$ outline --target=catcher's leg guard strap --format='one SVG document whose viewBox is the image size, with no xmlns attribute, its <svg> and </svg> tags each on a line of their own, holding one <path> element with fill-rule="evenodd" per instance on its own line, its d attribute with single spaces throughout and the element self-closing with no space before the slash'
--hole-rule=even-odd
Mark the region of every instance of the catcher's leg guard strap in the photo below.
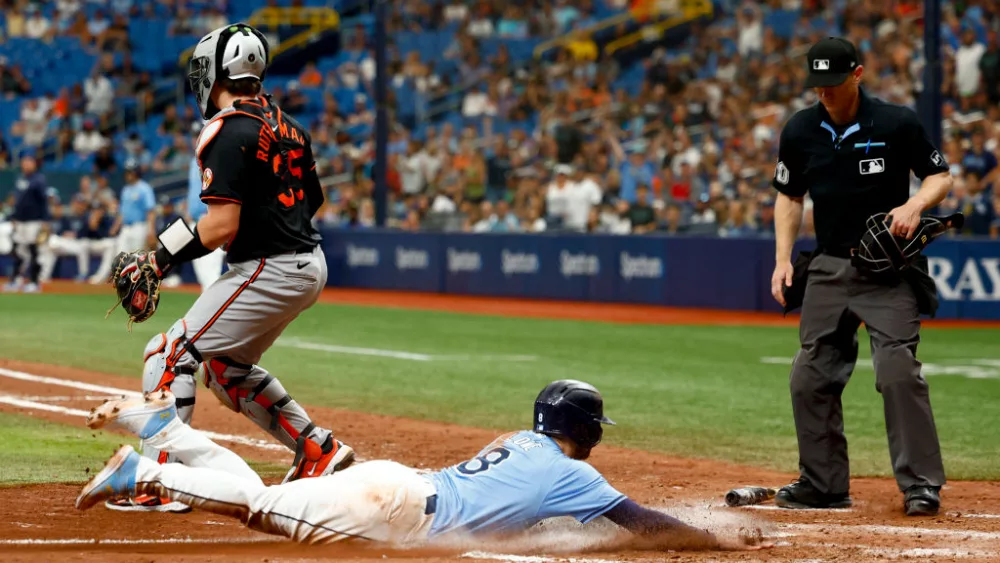
<svg viewBox="0 0 1000 563">
<path fill-rule="evenodd" d="M 187 424 L 190 420 L 195 400 L 195 387 L 194 378 L 201 355 L 186 338 L 186 323 L 180 319 L 166 332 L 155 336 L 148 342 L 144 354 L 143 392 L 151 392 L 166 388 L 176 396 L 179 415 Z"/>
<path fill-rule="evenodd" d="M 322 444 L 331 433 L 315 426 L 301 406 L 289 396 L 279 380 L 258 366 L 249 366 L 235 362 L 228 358 L 214 358 L 205 363 L 205 383 L 224 404 L 236 412 L 241 412 L 294 452 L 297 448 L 298 437 L 303 436 Z"/>
</svg>

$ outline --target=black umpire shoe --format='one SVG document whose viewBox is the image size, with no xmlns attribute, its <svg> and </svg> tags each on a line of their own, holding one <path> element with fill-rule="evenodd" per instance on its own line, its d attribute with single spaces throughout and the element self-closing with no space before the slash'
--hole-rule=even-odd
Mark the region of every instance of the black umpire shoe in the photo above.
<svg viewBox="0 0 1000 563">
<path fill-rule="evenodd" d="M 916 485 L 910 487 L 905 491 L 904 500 L 905 511 L 907 516 L 932 516 L 938 513 L 940 505 L 939 488 L 932 486 L 922 486 Z"/>
<path fill-rule="evenodd" d="M 819 492 L 806 478 L 801 478 L 795 482 L 780 489 L 775 495 L 775 504 L 780 507 L 792 509 L 819 509 L 846 508 L 852 506 L 852 501 L 848 493 L 830 494 Z"/>
</svg>

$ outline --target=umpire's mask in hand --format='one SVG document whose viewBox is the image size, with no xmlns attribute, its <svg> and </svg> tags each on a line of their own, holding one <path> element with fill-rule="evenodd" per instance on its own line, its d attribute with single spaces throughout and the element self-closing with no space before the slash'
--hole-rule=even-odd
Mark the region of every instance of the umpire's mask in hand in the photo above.
<svg viewBox="0 0 1000 563">
<path fill-rule="evenodd" d="M 928 216 L 921 218 L 919 226 L 910 239 L 895 236 L 890 233 L 891 218 L 885 212 L 874 215 L 867 220 L 867 229 L 861 240 L 858 248 L 851 258 L 852 265 L 866 274 L 877 276 L 893 277 L 906 269 L 927 245 L 950 228 L 961 229 L 964 223 L 964 217 L 960 212 L 946 217 Z"/>
</svg>

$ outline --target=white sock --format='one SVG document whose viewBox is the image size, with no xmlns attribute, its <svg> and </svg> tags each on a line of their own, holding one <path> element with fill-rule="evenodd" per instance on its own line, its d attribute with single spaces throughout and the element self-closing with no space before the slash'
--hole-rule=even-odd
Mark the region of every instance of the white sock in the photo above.
<svg viewBox="0 0 1000 563">
<path fill-rule="evenodd" d="M 263 485 L 262 480 L 241 457 L 229 450 L 215 443 L 203 434 L 185 424 L 179 419 L 174 419 L 163 430 L 152 437 L 143 441 L 143 447 L 149 447 L 172 454 L 178 462 L 192 468 L 202 468 L 211 469 L 229 474 L 259 485 Z"/>
<path fill-rule="evenodd" d="M 266 488 L 259 479 L 249 480 L 222 470 L 200 467 L 191 467 L 175 463 L 160 464 L 145 457 L 140 457 L 136 475 L 136 492 L 168 498 L 173 501 L 180 502 L 192 507 L 225 516 L 238 518 L 245 523 L 249 517 L 252 501 Z"/>
</svg>

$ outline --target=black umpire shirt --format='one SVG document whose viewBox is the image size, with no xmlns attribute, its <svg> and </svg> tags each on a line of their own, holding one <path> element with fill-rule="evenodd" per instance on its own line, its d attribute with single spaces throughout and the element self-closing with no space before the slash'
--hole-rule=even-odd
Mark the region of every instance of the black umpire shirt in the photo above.
<svg viewBox="0 0 1000 563">
<path fill-rule="evenodd" d="M 808 192 L 812 200 L 817 243 L 821 249 L 839 254 L 857 246 L 866 229 L 866 219 L 877 213 L 887 212 L 905 203 L 910 196 L 910 170 L 921 180 L 930 175 L 950 171 L 945 158 L 933 144 L 913 110 L 870 97 L 861 88 L 859 108 L 854 123 L 837 127 L 821 103 L 797 112 L 787 123 L 781 133 L 773 187 L 791 197 L 802 197 Z"/>
</svg>

